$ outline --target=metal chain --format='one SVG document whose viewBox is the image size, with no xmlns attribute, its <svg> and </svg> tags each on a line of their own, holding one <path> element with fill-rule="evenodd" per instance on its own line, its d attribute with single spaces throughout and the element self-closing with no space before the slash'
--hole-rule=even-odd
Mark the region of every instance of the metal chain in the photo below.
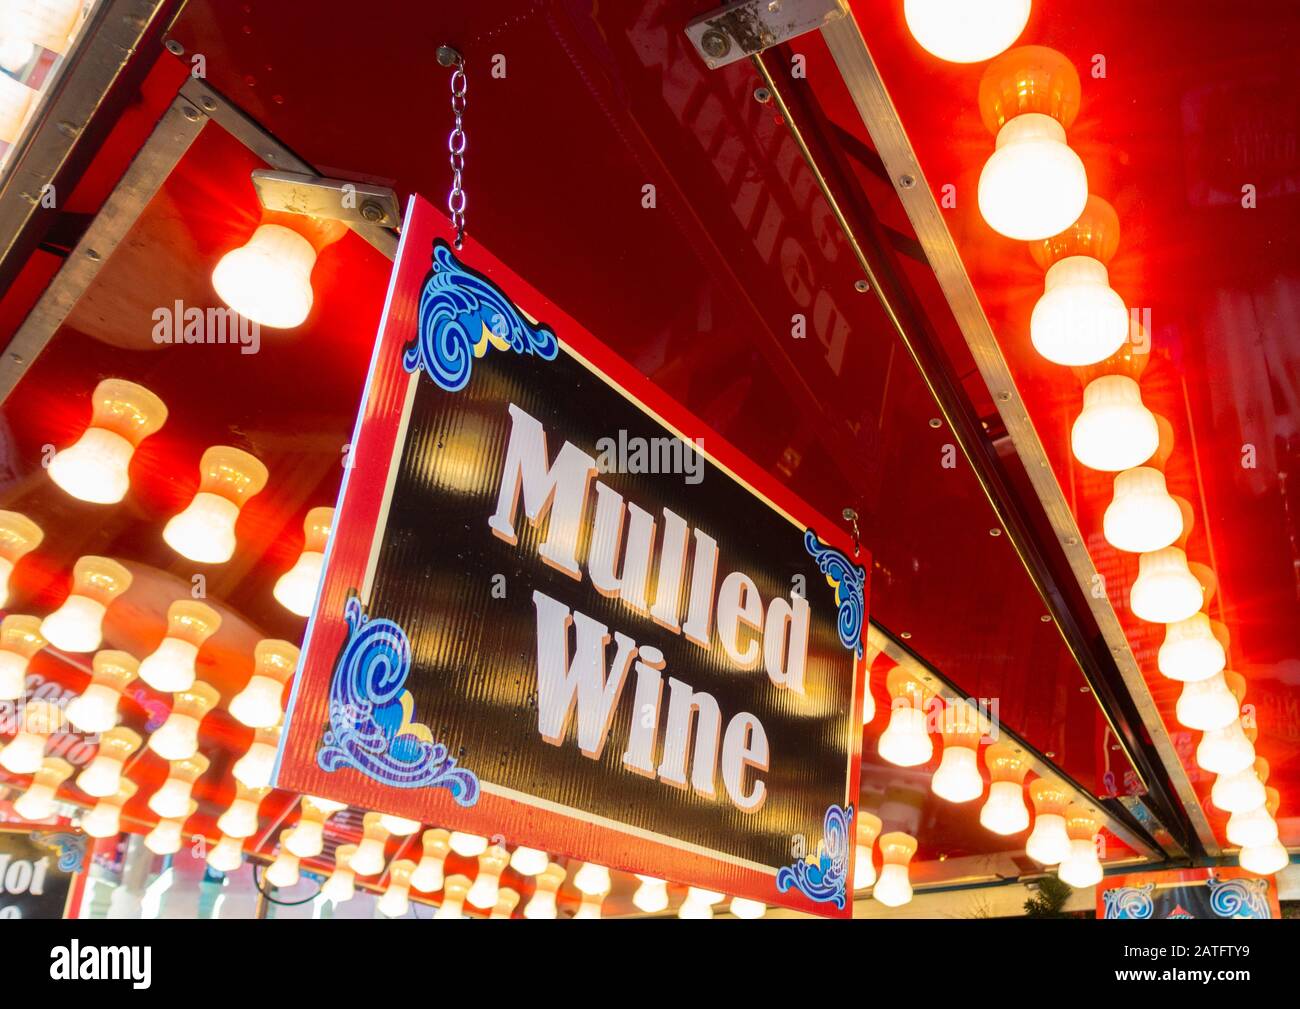
<svg viewBox="0 0 1300 1009">
<path fill-rule="evenodd" d="M 461 249 L 464 237 L 466 196 L 463 183 L 464 156 L 466 140 L 462 119 L 466 106 L 467 79 L 464 70 L 464 59 L 458 59 L 451 77 L 451 104 L 454 120 L 454 126 L 448 138 L 449 159 L 452 171 L 452 181 L 447 204 L 453 225 L 456 229 L 455 246 L 457 250 Z"/>
</svg>

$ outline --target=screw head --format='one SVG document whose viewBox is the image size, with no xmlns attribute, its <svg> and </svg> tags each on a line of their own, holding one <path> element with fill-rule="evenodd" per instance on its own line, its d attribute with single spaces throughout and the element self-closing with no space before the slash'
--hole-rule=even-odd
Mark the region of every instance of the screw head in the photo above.
<svg viewBox="0 0 1300 1009">
<path fill-rule="evenodd" d="M 86 250 L 86 255 L 88 259 L 95 262 L 99 262 L 102 258 L 100 253 L 96 250 L 92 248 Z"/>
<path fill-rule="evenodd" d="M 870 289 L 870 285 L 865 279 L 859 279 L 854 283 L 855 290 L 860 293 L 867 293 Z"/>
<path fill-rule="evenodd" d="M 842 517 L 847 521 L 856 521 L 858 517 L 858 514 L 855 509 L 849 508 L 844 508 L 842 511 Z"/>
<path fill-rule="evenodd" d="M 179 56 L 183 55 L 185 51 L 184 46 L 178 41 L 174 39 L 168 39 L 165 43 L 165 48 L 174 55 Z"/>
<path fill-rule="evenodd" d="M 911 639 L 912 633 L 908 631 L 900 632 L 900 638 L 905 639 Z"/>
<path fill-rule="evenodd" d="M 182 116 L 188 121 L 193 122 L 198 121 L 201 117 L 199 110 L 190 105 L 186 104 L 182 106 Z"/>
<path fill-rule="evenodd" d="M 724 56 L 731 50 L 731 43 L 728 37 L 722 32 L 716 29 L 708 29 L 701 37 L 700 44 L 702 51 L 707 55 L 716 59 Z"/>
<path fill-rule="evenodd" d="M 938 429 L 942 427 L 943 422 L 941 418 L 937 417 L 934 417 L 929 419 L 928 423 L 931 428 Z"/>
<path fill-rule="evenodd" d="M 993 537 L 1000 537 L 1002 534 L 1002 529 L 995 527 L 989 529 L 989 535 Z"/>
<path fill-rule="evenodd" d="M 904 189 L 911 189 L 915 187 L 916 183 L 915 177 L 909 174 L 905 174 L 899 177 L 898 182 L 899 186 Z"/>
<path fill-rule="evenodd" d="M 760 103 L 765 104 L 771 101 L 772 95 L 768 88 L 761 86 L 754 89 L 753 96 L 756 101 Z"/>
<path fill-rule="evenodd" d="M 1044 623 L 1052 623 L 1052 616 L 1049 614 L 1042 614 L 1040 617 L 1040 621 Z"/>
<path fill-rule="evenodd" d="M 463 61 L 461 54 L 455 48 L 448 45 L 440 45 L 436 51 L 436 57 L 439 64 L 444 67 L 451 67 Z"/>
<path fill-rule="evenodd" d="M 377 223 L 385 219 L 386 213 L 381 205 L 373 200 L 368 199 L 363 201 L 359 209 L 360 214 L 363 219 L 372 223 Z"/>
</svg>

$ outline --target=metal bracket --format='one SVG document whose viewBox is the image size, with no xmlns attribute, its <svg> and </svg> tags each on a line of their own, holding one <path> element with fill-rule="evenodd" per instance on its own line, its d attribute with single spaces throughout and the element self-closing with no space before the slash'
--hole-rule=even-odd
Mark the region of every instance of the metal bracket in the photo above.
<svg viewBox="0 0 1300 1009">
<path fill-rule="evenodd" d="M 741 60 L 798 36 L 818 29 L 847 15 L 847 0 L 742 0 L 723 6 L 690 22 L 684 31 L 709 69 L 716 69 Z"/>
<path fill-rule="evenodd" d="M 374 225 L 393 228 L 400 227 L 401 213 L 399 200 L 392 189 L 332 178 L 324 178 L 310 174 L 258 169 L 250 174 L 260 201 L 266 209 L 342 221 L 351 225 Z"/>
</svg>

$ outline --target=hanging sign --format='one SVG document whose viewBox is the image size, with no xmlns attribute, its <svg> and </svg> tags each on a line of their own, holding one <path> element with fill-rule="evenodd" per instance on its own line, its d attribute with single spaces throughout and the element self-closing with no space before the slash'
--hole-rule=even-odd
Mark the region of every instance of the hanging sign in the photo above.
<svg viewBox="0 0 1300 1009">
<path fill-rule="evenodd" d="M 560 855 L 828 915 L 848 915 L 860 749 L 868 559 L 835 524 L 811 511 L 478 246 L 455 252 L 446 220 L 416 197 L 407 216 L 328 552 L 322 589 L 307 634 L 278 768 L 280 786 Z"/>
<path fill-rule="evenodd" d="M 1254 876 L 1234 867 L 1220 867 L 1161 871 L 1110 877 L 1097 886 L 1097 917 L 1105 919 L 1276 919 L 1281 917 L 1275 877 Z"/>
<path fill-rule="evenodd" d="M 9 919 L 64 918 L 67 914 L 78 876 L 85 868 L 88 838 L 84 835 L 65 831 L 39 831 L 0 829 L 0 920 Z"/>
</svg>

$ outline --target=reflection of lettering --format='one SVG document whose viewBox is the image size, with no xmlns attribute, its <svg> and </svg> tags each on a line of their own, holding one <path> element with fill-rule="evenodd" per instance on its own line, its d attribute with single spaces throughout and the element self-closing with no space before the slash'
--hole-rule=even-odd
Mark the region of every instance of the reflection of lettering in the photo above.
<svg viewBox="0 0 1300 1009">
<path fill-rule="evenodd" d="M 59 757 L 76 766 L 82 766 L 91 760 L 97 750 L 98 734 L 85 735 L 60 728 L 50 734 L 45 753 L 49 757 Z M 62 709 L 78 694 L 37 673 L 28 673 L 25 683 L 25 700 L 40 700 L 47 701 Z M 0 734 L 12 735 L 17 733 L 21 719 L 22 705 L 14 701 L 0 702 Z M 68 727 L 70 723 L 60 719 L 60 726 Z"/>
</svg>

